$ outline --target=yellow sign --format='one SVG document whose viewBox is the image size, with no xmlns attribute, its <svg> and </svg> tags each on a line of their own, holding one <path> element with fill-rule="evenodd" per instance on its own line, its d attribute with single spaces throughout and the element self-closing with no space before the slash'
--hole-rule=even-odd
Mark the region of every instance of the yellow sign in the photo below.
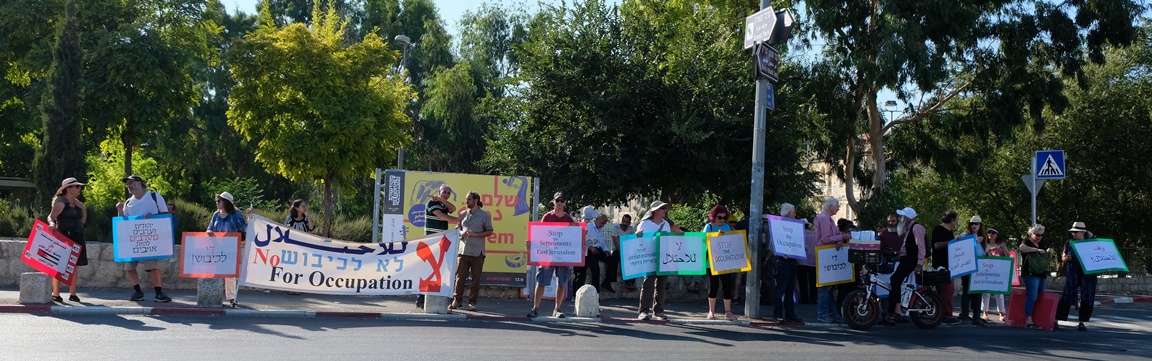
<svg viewBox="0 0 1152 361">
<path fill-rule="evenodd" d="M 485 250 L 486 256 L 481 284 L 519 286 L 524 286 L 527 260 L 525 250 L 527 227 L 531 217 L 530 194 L 531 181 L 529 177 L 480 175 L 388 170 L 385 174 L 382 184 L 384 195 L 382 203 L 383 222 L 382 241 L 387 242 L 419 238 L 425 234 L 426 203 L 430 200 L 429 195 L 435 194 L 441 185 L 446 184 L 452 188 L 453 193 L 447 200 L 457 207 L 457 212 L 452 216 L 458 216 L 460 210 L 466 209 L 465 199 L 468 192 L 478 192 L 484 210 L 491 214 L 494 232 L 487 240 Z M 449 229 L 456 229 L 456 224 L 450 224 Z"/>
</svg>

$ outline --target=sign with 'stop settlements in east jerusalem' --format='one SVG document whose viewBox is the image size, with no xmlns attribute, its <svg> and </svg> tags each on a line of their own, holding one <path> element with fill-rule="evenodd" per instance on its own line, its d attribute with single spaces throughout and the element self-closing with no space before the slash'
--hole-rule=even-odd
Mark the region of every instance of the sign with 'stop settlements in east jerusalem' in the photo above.
<svg viewBox="0 0 1152 361">
<path fill-rule="evenodd" d="M 242 233 L 196 232 L 184 232 L 182 236 L 179 271 L 181 277 L 190 278 L 223 278 L 238 277 L 240 273 L 241 237 Z"/>
<path fill-rule="evenodd" d="M 1014 262 L 1012 257 L 981 257 L 977 259 L 978 271 L 972 274 L 969 283 L 969 294 L 979 293 L 1006 294 L 1010 293 L 1014 269 Z"/>
<path fill-rule="evenodd" d="M 802 260 L 807 258 L 807 253 L 805 247 L 805 225 L 802 221 L 778 216 L 768 216 L 769 234 L 772 247 L 776 255 L 789 257 Z"/>
<path fill-rule="evenodd" d="M 240 285 L 287 291 L 340 295 L 399 295 L 420 293 L 439 296 L 452 296 L 457 262 L 459 235 L 455 232 L 443 232 L 406 241 L 381 243 L 355 243 L 329 239 L 302 232 L 259 216 L 253 216 L 247 231 Z"/>
<path fill-rule="evenodd" d="M 1129 269 L 1112 239 L 1089 239 L 1087 240 L 1072 241 L 1071 245 L 1077 258 L 1082 266 L 1085 274 L 1096 274 L 1110 271 L 1129 272 Z"/>
<path fill-rule="evenodd" d="M 115 262 L 126 262 L 146 260 L 167 259 L 174 256 L 174 227 L 170 214 L 161 214 L 148 217 L 141 216 L 115 217 L 113 221 L 113 245 Z"/>
<path fill-rule="evenodd" d="M 624 235 L 620 237 L 621 270 L 625 280 L 648 276 L 655 275 L 659 267 L 659 250 L 657 246 L 654 233 L 646 233 L 640 236 L 633 234 Z"/>
<path fill-rule="evenodd" d="M 951 273 L 951 278 L 953 279 L 971 274 L 977 271 L 977 240 L 976 235 L 967 235 L 958 240 L 951 241 L 948 246 L 948 266 Z"/>
<path fill-rule="evenodd" d="M 48 225 L 39 220 L 35 220 L 34 225 L 20 259 L 33 268 L 67 284 L 71 283 L 75 274 L 76 267 L 82 247 L 58 232 L 50 229 Z"/>
<path fill-rule="evenodd" d="M 853 264 L 848 261 L 848 256 L 849 246 L 843 246 L 840 250 L 836 250 L 835 245 L 816 246 L 817 287 L 821 287 L 831 285 L 854 282 L 855 280 L 855 275 L 853 271 Z"/>
<path fill-rule="evenodd" d="M 538 266 L 583 266 L 585 262 L 584 230 L 582 226 L 555 222 L 530 222 L 528 226 L 528 264 Z"/>
<path fill-rule="evenodd" d="M 749 260 L 746 233 L 742 230 L 722 233 L 718 232 L 707 233 L 707 243 L 711 273 L 716 275 L 739 272 L 751 271 L 751 264 Z"/>
</svg>

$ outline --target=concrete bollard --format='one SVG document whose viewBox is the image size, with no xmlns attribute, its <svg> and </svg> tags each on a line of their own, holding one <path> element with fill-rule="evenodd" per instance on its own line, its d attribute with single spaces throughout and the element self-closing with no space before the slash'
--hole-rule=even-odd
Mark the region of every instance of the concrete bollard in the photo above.
<svg viewBox="0 0 1152 361">
<path fill-rule="evenodd" d="M 585 284 L 575 293 L 575 317 L 599 317 L 599 305 L 600 305 L 598 292 L 596 288 L 589 284 Z"/>
<path fill-rule="evenodd" d="M 21 274 L 20 281 L 19 304 L 48 304 L 52 303 L 51 292 L 51 279 L 47 274 L 40 272 L 25 272 Z"/>
<path fill-rule="evenodd" d="M 224 301 L 224 280 L 220 278 L 202 278 L 197 280 L 197 307 L 221 307 Z"/>
<path fill-rule="evenodd" d="M 452 298 L 450 297 L 428 295 L 425 297 L 424 312 L 430 314 L 448 314 L 448 307 Z"/>
</svg>

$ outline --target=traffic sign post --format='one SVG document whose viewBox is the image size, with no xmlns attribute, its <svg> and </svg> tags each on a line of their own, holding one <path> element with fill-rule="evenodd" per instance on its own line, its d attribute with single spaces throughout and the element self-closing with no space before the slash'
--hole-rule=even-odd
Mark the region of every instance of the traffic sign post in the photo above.
<svg viewBox="0 0 1152 361">
<path fill-rule="evenodd" d="M 1065 178 L 1067 169 L 1063 150 L 1046 150 L 1042 151 L 1036 151 L 1034 155 L 1030 160 L 1030 174 L 1021 176 L 1022 181 L 1024 182 L 1031 196 L 1031 225 L 1037 224 L 1037 215 L 1036 204 L 1037 195 L 1046 180 L 1057 180 Z"/>
<path fill-rule="evenodd" d="M 757 44 L 754 54 L 754 61 L 756 68 L 756 79 L 765 78 L 772 82 L 778 81 L 779 57 L 779 53 L 771 46 L 765 43 Z"/>
<path fill-rule="evenodd" d="M 748 49 L 759 42 L 766 42 L 771 36 L 776 24 L 777 17 L 771 6 L 768 6 L 746 18 L 746 22 L 744 42 L 744 49 Z"/>
</svg>

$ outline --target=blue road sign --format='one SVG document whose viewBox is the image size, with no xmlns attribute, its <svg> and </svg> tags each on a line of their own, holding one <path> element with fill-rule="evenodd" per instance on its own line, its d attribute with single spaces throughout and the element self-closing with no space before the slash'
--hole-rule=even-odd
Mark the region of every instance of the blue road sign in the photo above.
<svg viewBox="0 0 1152 361">
<path fill-rule="evenodd" d="M 1063 150 L 1045 150 L 1035 152 L 1036 162 L 1036 170 L 1035 179 L 1064 179 L 1066 175 L 1065 155 Z"/>
<path fill-rule="evenodd" d="M 766 88 L 766 96 L 765 107 L 770 110 L 775 110 L 774 99 L 774 86 L 769 81 Z"/>
</svg>

